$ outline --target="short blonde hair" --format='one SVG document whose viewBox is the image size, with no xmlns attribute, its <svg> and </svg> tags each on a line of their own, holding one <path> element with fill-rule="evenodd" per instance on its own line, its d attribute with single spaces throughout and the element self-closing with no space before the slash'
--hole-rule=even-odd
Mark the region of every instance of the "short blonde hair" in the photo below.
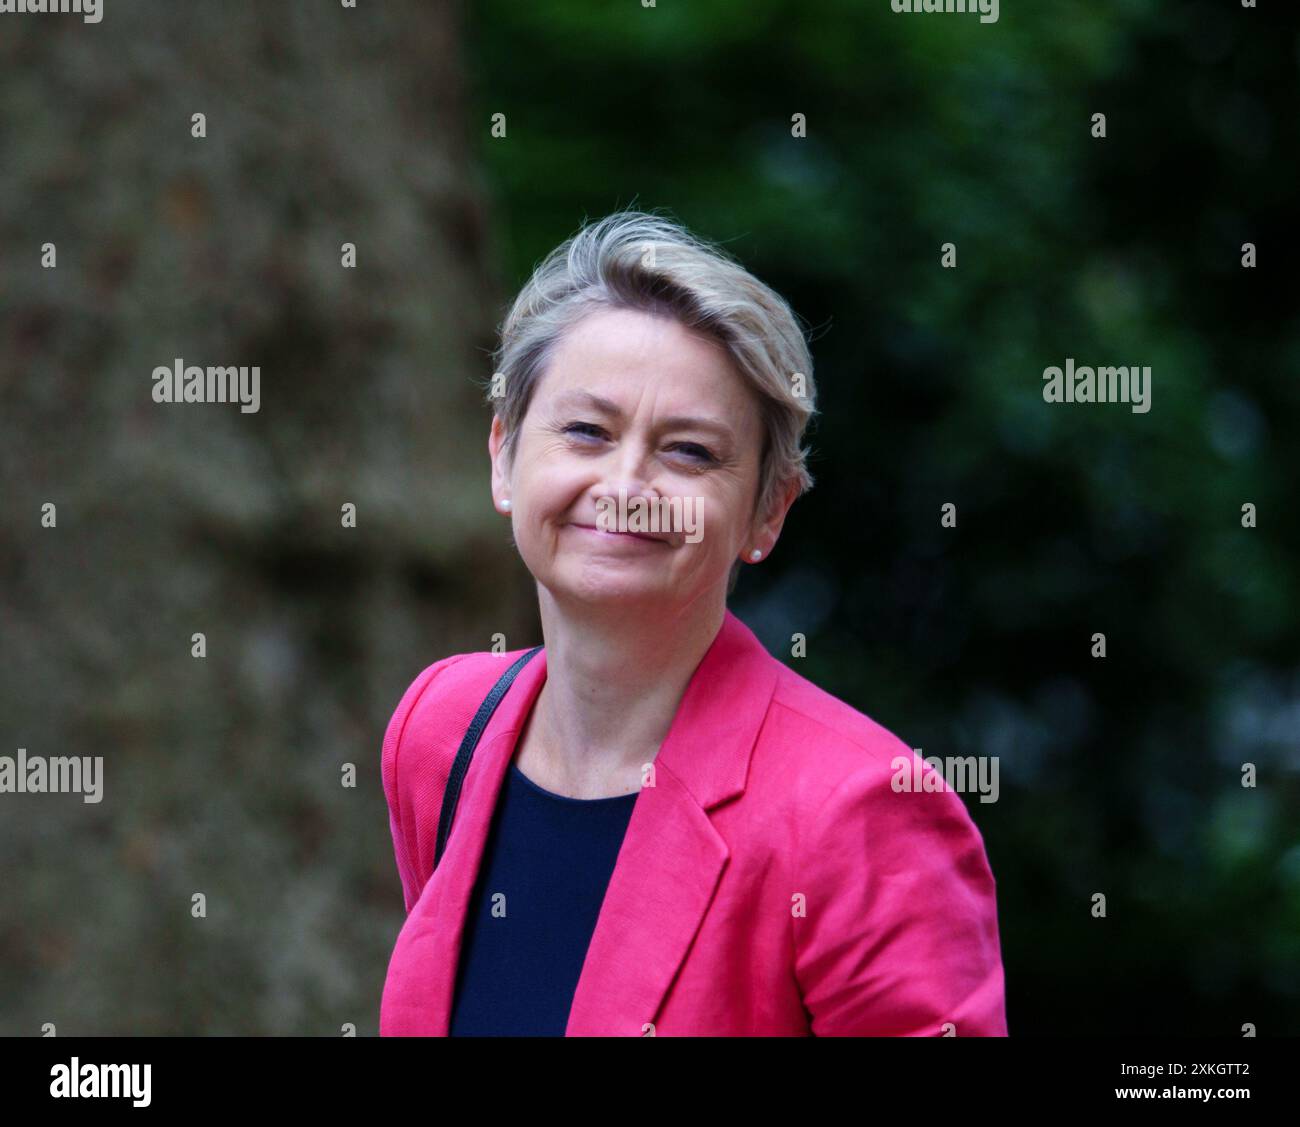
<svg viewBox="0 0 1300 1127">
<path fill-rule="evenodd" d="M 766 513 L 790 481 L 798 482 L 800 496 L 814 484 L 805 462 L 810 451 L 800 444 L 816 409 L 811 355 L 802 328 L 787 302 L 722 250 L 702 240 L 671 219 L 643 211 L 622 210 L 584 226 L 543 259 L 516 298 L 499 329 L 499 344 L 492 357 L 497 380 L 489 385 L 488 398 L 506 433 L 504 452 L 510 458 L 536 385 L 560 339 L 583 317 L 599 309 L 629 309 L 672 317 L 685 327 L 718 341 L 758 400 L 764 433 L 755 513 Z"/>
</svg>

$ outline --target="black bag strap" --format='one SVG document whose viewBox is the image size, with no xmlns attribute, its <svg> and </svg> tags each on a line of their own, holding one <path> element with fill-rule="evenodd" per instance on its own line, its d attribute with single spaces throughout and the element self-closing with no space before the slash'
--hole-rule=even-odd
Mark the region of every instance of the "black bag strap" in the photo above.
<svg viewBox="0 0 1300 1127">
<path fill-rule="evenodd" d="M 468 771 L 473 754 L 485 727 L 519 672 L 543 647 L 539 645 L 523 654 L 501 676 L 482 702 L 462 740 L 448 777 L 442 803 L 435 848 L 435 870 L 445 849 L 458 803 L 462 784 Z"/>
</svg>

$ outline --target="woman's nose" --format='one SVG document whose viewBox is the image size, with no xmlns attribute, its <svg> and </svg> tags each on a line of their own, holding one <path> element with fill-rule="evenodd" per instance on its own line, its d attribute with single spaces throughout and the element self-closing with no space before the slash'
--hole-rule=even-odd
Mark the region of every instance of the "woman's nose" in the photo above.
<svg viewBox="0 0 1300 1127">
<path fill-rule="evenodd" d="M 616 449 L 601 484 L 615 497 L 621 488 L 626 491 L 628 497 L 657 495 L 653 487 L 652 452 L 642 444 L 630 442 Z"/>
</svg>

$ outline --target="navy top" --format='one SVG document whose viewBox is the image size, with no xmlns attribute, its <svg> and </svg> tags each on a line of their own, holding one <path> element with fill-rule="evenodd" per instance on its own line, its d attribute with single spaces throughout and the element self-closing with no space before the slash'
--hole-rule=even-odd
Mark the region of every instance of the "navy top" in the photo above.
<svg viewBox="0 0 1300 1127">
<path fill-rule="evenodd" d="M 564 1036 L 574 994 L 600 910 L 638 793 L 590 800 L 555 795 L 529 780 L 512 760 L 495 809 L 478 876 L 467 910 L 449 1030 L 449 1036 Z"/>
</svg>

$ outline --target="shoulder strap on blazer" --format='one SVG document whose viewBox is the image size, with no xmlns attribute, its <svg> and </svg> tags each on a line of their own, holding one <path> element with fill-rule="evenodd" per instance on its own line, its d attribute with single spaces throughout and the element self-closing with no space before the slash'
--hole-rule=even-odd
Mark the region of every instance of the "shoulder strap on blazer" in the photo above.
<svg viewBox="0 0 1300 1127">
<path fill-rule="evenodd" d="M 483 731 L 499 703 L 520 671 L 543 647 L 539 645 L 520 656 L 501 676 L 481 704 L 462 740 L 451 768 L 444 792 L 435 847 L 434 867 L 435 871 L 445 849 L 458 803 L 462 784 L 469 768 L 472 757 Z"/>
</svg>

